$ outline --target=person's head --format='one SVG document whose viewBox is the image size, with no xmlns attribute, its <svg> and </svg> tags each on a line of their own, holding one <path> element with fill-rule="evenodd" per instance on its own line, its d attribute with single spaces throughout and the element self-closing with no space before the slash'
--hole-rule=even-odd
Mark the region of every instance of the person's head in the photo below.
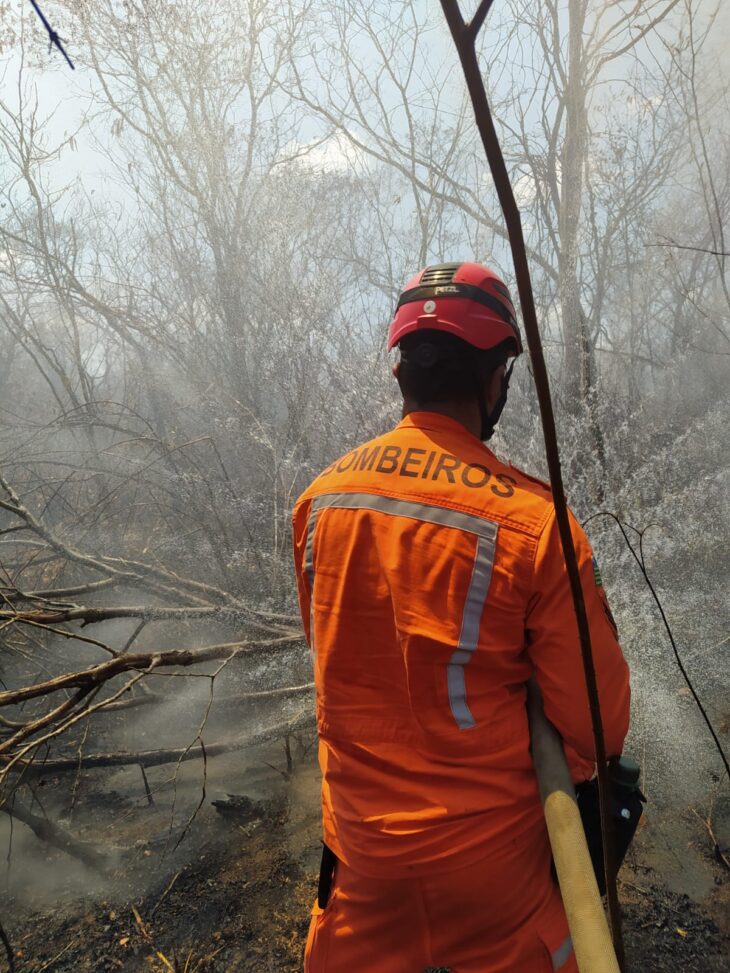
<svg viewBox="0 0 730 973">
<path fill-rule="evenodd" d="M 388 348 L 399 347 L 400 360 L 394 371 L 404 398 L 404 414 L 418 410 L 437 411 L 456 416 L 486 439 L 490 438 L 504 406 L 511 371 L 506 371 L 507 360 L 521 354 L 522 345 L 509 292 L 501 279 L 483 265 L 466 262 L 427 267 L 409 281 L 399 300 L 390 329 Z"/>
</svg>

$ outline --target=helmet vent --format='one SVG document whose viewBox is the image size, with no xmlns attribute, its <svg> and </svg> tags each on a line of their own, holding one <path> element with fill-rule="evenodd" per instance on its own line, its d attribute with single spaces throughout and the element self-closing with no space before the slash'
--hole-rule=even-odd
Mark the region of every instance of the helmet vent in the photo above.
<svg viewBox="0 0 730 973">
<path fill-rule="evenodd" d="M 461 263 L 449 263 L 427 267 L 424 271 L 420 282 L 420 286 L 430 286 L 446 284 L 451 282 Z"/>
</svg>

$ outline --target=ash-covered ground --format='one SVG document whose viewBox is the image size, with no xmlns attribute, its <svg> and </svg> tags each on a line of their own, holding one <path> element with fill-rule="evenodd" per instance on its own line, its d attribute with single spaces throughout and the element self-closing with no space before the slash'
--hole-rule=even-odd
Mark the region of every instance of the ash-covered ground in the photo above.
<svg viewBox="0 0 730 973">
<path fill-rule="evenodd" d="M 76 799 L 85 815 L 69 822 L 77 838 L 105 848 L 110 859 L 103 875 L 46 846 L 16 823 L 10 860 L 4 864 L 2 921 L 13 951 L 16 973 L 99 973 L 149 971 L 292 973 L 301 969 L 310 906 L 315 893 L 319 848 L 319 777 L 312 729 L 303 729 L 289 739 L 289 758 L 281 741 L 208 760 L 205 776 L 199 760 L 174 767 L 149 768 L 147 775 L 153 804 L 149 800 L 139 768 L 88 772 L 77 782 Z M 628 973 L 719 973 L 730 970 L 730 873 L 721 860 L 730 843 L 730 800 L 718 792 L 703 805 L 670 811 L 650 806 L 620 876 Z M 49 778 L 39 790 L 46 809 L 59 812 L 70 796 L 68 780 Z M 2 841 L 8 841 L 8 825 L 3 821 Z"/>
</svg>

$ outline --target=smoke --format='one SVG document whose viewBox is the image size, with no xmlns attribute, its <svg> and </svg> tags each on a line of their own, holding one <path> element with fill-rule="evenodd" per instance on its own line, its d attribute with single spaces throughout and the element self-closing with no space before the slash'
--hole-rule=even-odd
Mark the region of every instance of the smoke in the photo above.
<svg viewBox="0 0 730 973">
<path fill-rule="evenodd" d="M 146 666 L 123 673 L 78 702 L 80 719 L 42 744 L 37 760 L 239 744 L 312 709 L 310 683 L 312 662 L 299 640 L 289 532 L 291 507 L 300 490 L 333 459 L 398 421 L 399 404 L 383 347 L 388 318 L 403 282 L 425 263 L 473 255 L 512 275 L 507 241 L 437 4 L 278 4 L 201 3 L 57 5 L 48 3 L 79 69 L 73 76 L 46 53 L 46 40 L 20 7 L 7 13 L 0 142 L 0 468 L 28 517 L 1 492 L 0 579 L 9 606 L 35 612 L 140 609 L 132 618 L 8 621 L 0 636 L 2 689 L 15 690 L 131 653 L 145 653 Z M 728 357 L 730 322 L 727 71 L 724 59 L 730 12 L 707 4 L 674 6 L 667 0 L 655 29 L 641 37 L 644 19 L 613 3 L 595 9 L 581 30 L 583 74 L 568 70 L 568 21 L 561 13 L 525 21 L 519 4 L 504 3 L 484 46 L 486 70 L 526 229 L 535 293 L 553 388 L 570 505 L 582 519 L 607 509 L 646 533 L 646 558 L 688 670 L 717 727 L 727 719 Z M 221 823 L 209 801 L 230 792 L 262 800 L 286 786 L 287 755 L 279 742 L 152 767 L 105 767 L 27 779 L 18 799 L 116 856 L 110 873 L 98 875 L 0 815 L 0 849 L 12 846 L 4 888 L 21 910 L 153 881 L 193 856 Z M 627 748 L 641 761 L 651 802 L 668 813 L 708 799 L 720 770 L 717 755 L 682 681 L 652 600 L 613 525 L 593 520 L 589 528 L 633 675 L 632 728 Z M 529 366 L 520 361 L 494 447 L 530 473 L 544 475 L 544 454 Z M 291 643 L 189 666 L 157 666 L 156 652 L 291 637 Z M 11 723 L 43 716 L 83 687 L 0 709 Z M 127 680 L 137 680 L 110 710 L 84 719 L 80 707 L 120 692 Z M 61 725 L 55 716 L 32 739 Z M 0 744 L 18 728 L 2 725 Z"/>
</svg>

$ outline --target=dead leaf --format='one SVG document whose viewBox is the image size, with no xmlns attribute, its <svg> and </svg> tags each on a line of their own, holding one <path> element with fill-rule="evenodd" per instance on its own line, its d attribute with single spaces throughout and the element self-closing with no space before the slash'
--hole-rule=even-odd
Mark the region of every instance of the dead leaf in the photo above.
<svg viewBox="0 0 730 973">
<path fill-rule="evenodd" d="M 687 931 L 682 928 L 678 927 L 676 927 L 676 932 L 683 938 L 687 938 L 688 934 Z"/>
</svg>

